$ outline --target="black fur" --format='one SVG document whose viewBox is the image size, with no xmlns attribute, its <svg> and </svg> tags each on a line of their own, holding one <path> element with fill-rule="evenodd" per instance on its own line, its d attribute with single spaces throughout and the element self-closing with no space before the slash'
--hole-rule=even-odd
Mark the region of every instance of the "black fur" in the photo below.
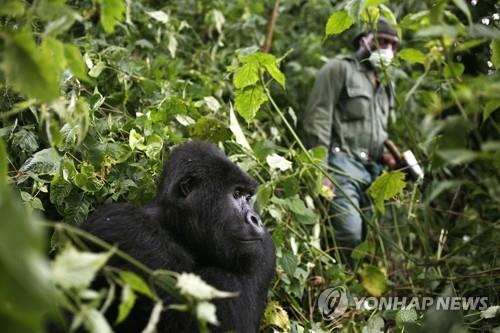
<svg viewBox="0 0 500 333">
<path fill-rule="evenodd" d="M 86 222 L 84 229 L 119 248 L 153 269 L 165 269 L 181 272 L 192 272 L 198 274 L 208 283 L 221 290 L 239 292 L 239 297 L 214 300 L 220 325 L 210 329 L 214 332 L 257 332 L 265 304 L 268 290 L 275 268 L 275 249 L 271 238 L 248 200 L 255 192 L 257 183 L 212 145 L 199 142 L 189 142 L 181 145 L 174 149 L 165 165 L 156 197 L 150 204 L 138 207 L 128 203 L 112 204 L 98 209 Z M 172 310 L 165 310 L 158 326 L 158 332 L 197 332 L 196 321 L 188 315 Z M 152 305 L 143 302 L 135 305 L 133 311 L 127 320 L 117 328 L 117 332 L 140 332 L 146 325 Z M 126 262 L 114 259 L 111 264 L 124 269 L 135 269 Z M 174 302 L 169 296 L 164 296 L 166 304 Z"/>
</svg>

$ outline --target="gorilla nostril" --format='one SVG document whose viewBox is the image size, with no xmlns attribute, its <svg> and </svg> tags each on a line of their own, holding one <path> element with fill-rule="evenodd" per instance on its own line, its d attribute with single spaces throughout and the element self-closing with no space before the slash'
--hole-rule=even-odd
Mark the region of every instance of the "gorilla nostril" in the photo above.
<svg viewBox="0 0 500 333">
<path fill-rule="evenodd" d="M 257 226 L 259 226 L 261 225 L 261 221 L 259 217 L 256 215 L 250 212 L 248 212 L 246 218 L 247 222 L 248 222 Z"/>
</svg>

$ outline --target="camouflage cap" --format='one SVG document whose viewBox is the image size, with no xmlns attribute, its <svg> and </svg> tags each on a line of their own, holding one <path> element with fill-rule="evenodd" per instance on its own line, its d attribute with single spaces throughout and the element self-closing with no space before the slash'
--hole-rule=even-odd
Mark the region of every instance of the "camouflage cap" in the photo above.
<svg viewBox="0 0 500 333">
<path fill-rule="evenodd" d="M 398 36 L 397 31 L 386 18 L 381 16 L 378 20 L 376 31 L 372 28 L 362 31 L 357 34 L 356 35 L 353 40 L 353 44 L 354 48 L 358 48 L 360 38 L 365 36 L 370 33 L 375 32 L 387 34 L 395 36 Z"/>
</svg>

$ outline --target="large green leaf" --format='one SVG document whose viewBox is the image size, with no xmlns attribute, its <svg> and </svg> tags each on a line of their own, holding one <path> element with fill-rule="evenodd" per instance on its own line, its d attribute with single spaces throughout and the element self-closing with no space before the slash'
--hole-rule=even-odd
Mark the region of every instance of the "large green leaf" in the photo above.
<svg viewBox="0 0 500 333">
<path fill-rule="evenodd" d="M 83 58 L 79 50 L 76 46 L 69 44 L 64 44 L 64 51 L 66 59 L 68 66 L 74 75 L 78 78 L 85 81 L 89 81 L 90 80 L 87 74 L 86 68 L 84 63 Z"/>
<path fill-rule="evenodd" d="M 26 96 L 36 98 L 42 101 L 51 101 L 59 95 L 59 78 L 57 74 L 59 71 L 52 58 L 50 52 L 40 46 L 37 48 L 31 32 L 24 30 L 11 34 L 4 34 L 5 46 L 2 67 L 5 74 L 7 83 Z"/>
<path fill-rule="evenodd" d="M 415 322 L 418 318 L 417 312 L 412 308 L 404 308 L 400 310 L 399 310 L 396 315 L 396 325 L 401 328 L 404 327 L 404 324 L 407 323 Z"/>
<path fill-rule="evenodd" d="M 87 217 L 89 212 L 90 206 L 88 200 L 85 200 L 84 194 L 73 191 L 64 201 L 65 206 L 63 214 L 64 216 L 64 222 L 73 225 L 79 225 L 83 224 Z"/>
<path fill-rule="evenodd" d="M 375 180 L 371 185 L 368 190 L 368 191 L 373 199 L 378 210 L 383 214 L 385 210 L 384 203 L 385 201 L 392 198 L 401 192 L 405 188 L 406 184 L 404 180 L 405 176 L 404 172 L 398 171 L 392 171 L 388 172 L 384 171 L 384 173 Z"/>
<path fill-rule="evenodd" d="M 257 83 L 259 78 L 259 73 L 265 70 L 283 87 L 285 87 L 285 77 L 279 68 L 279 62 L 274 55 L 261 52 L 256 52 L 251 54 L 240 56 L 239 60 L 244 65 L 237 69 L 234 78 L 234 83 L 236 88 L 240 89 L 248 86 Z"/>
<path fill-rule="evenodd" d="M 369 319 L 366 326 L 362 328 L 362 333 L 379 333 L 383 332 L 384 326 L 384 322 L 383 318 L 379 315 L 375 315 Z"/>
<path fill-rule="evenodd" d="M 257 112 L 262 104 L 268 100 L 263 88 L 259 85 L 255 85 L 247 88 L 241 91 L 236 91 L 235 102 L 236 109 L 241 116 L 248 122 L 249 122 L 255 117 Z"/>
<path fill-rule="evenodd" d="M 34 152 L 39 149 L 39 144 L 38 139 L 35 133 L 31 131 L 25 129 L 21 129 L 15 133 L 12 137 L 12 144 L 17 148 L 25 152 L 30 154 Z"/>
<path fill-rule="evenodd" d="M 70 194 L 73 187 L 72 184 L 63 179 L 57 172 L 50 184 L 50 200 L 51 202 L 60 206 L 63 205 L 64 201 Z"/>
<path fill-rule="evenodd" d="M 334 13 L 330 16 L 326 24 L 325 29 L 325 34 L 327 37 L 335 34 L 339 34 L 351 27 L 355 20 L 349 15 L 347 11 L 343 10 Z"/>
<path fill-rule="evenodd" d="M 26 161 L 19 171 L 22 172 L 32 172 L 38 174 L 48 174 L 53 175 L 58 171 L 61 159 L 61 158 L 55 149 L 47 148 L 36 153 L 30 158 Z"/>
<path fill-rule="evenodd" d="M 8 187 L 3 179 L 0 183 L 0 209 L 1 215 L 0 234 L 0 313 L 2 332 L 13 332 L 20 333 L 43 332 L 43 319 L 46 315 L 55 296 L 50 288 L 50 275 L 49 266 L 45 256 L 46 252 L 44 245 L 46 241 L 44 233 L 39 224 L 35 223 L 34 217 L 28 215 L 26 210 L 20 202 Z M 0 165 L 6 166 L 6 155 L 4 150 L 0 147 Z M 4 171 L 0 170 L 0 179 L 4 178 Z"/>
<path fill-rule="evenodd" d="M 86 192 L 94 193 L 100 190 L 104 185 L 103 181 L 99 180 L 96 176 L 94 168 L 90 163 L 84 162 L 81 166 L 80 173 L 76 175 L 74 179 L 74 183 L 80 188 Z"/>
<path fill-rule="evenodd" d="M 387 285 L 387 280 L 385 275 L 383 271 L 379 267 L 369 264 L 364 264 L 362 268 L 358 272 L 361 278 L 361 284 L 371 295 L 379 298 L 386 289 Z"/>
<path fill-rule="evenodd" d="M 271 64 L 266 64 L 265 67 L 270 75 L 284 88 L 285 86 L 285 77 L 284 75 L 278 67 L 276 62 Z"/>
<path fill-rule="evenodd" d="M 115 26 L 122 20 L 125 12 L 125 7 L 124 0 L 98 0 L 101 6 L 100 21 L 106 33 L 110 33 L 114 31 Z"/>
<path fill-rule="evenodd" d="M 313 224 L 317 222 L 318 217 L 312 209 L 306 206 L 303 200 L 297 195 L 290 198 L 283 199 L 275 197 L 271 199 L 272 202 L 278 204 L 287 210 L 293 212 L 297 221 L 302 224 Z"/>
<path fill-rule="evenodd" d="M 241 89 L 254 84 L 258 82 L 259 78 L 259 67 L 257 63 L 247 63 L 237 69 L 234 75 L 233 81 L 236 88 Z"/>
<path fill-rule="evenodd" d="M 275 326 L 279 328 L 283 331 L 290 331 L 290 320 L 287 312 L 283 308 L 277 301 L 271 301 L 266 307 L 264 314 L 264 323 L 267 325 L 271 325 Z"/>
<path fill-rule="evenodd" d="M 418 63 L 424 64 L 425 62 L 425 54 L 420 51 L 420 50 L 412 48 L 406 48 L 397 53 L 398 57 L 411 64 Z"/>
<path fill-rule="evenodd" d="M 0 2 L 0 15 L 14 16 L 21 16 L 24 12 L 24 1 L 20 0 L 4 0 Z"/>
</svg>

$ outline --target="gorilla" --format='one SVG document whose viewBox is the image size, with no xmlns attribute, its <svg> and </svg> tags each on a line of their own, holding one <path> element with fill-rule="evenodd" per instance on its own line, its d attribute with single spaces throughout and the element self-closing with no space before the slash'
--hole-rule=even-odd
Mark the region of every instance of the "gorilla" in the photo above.
<svg viewBox="0 0 500 333">
<path fill-rule="evenodd" d="M 275 250 L 273 242 L 252 204 L 251 198 L 255 193 L 257 186 L 256 181 L 230 161 L 224 154 L 212 145 L 201 142 L 188 142 L 174 148 L 164 166 L 156 197 L 148 204 L 139 207 L 128 203 L 116 203 L 102 207 L 92 214 L 82 228 L 88 232 L 112 244 L 153 269 L 166 269 L 178 272 L 192 272 L 217 289 L 237 293 L 236 297 L 214 300 L 219 326 L 210 326 L 211 332 L 257 332 L 265 304 L 270 283 L 274 275 L 275 265 Z M 157 327 L 158 332 L 198 332 L 196 319 L 187 313 L 168 309 L 163 312 Z M 146 326 L 153 303 L 142 299 L 134 307 L 128 318 L 116 328 L 117 332 L 139 332 Z M 134 270 L 131 265 L 120 259 L 112 259 L 110 265 L 123 269 Z M 165 293 L 160 295 L 167 306 L 174 303 L 175 298 Z"/>
</svg>

